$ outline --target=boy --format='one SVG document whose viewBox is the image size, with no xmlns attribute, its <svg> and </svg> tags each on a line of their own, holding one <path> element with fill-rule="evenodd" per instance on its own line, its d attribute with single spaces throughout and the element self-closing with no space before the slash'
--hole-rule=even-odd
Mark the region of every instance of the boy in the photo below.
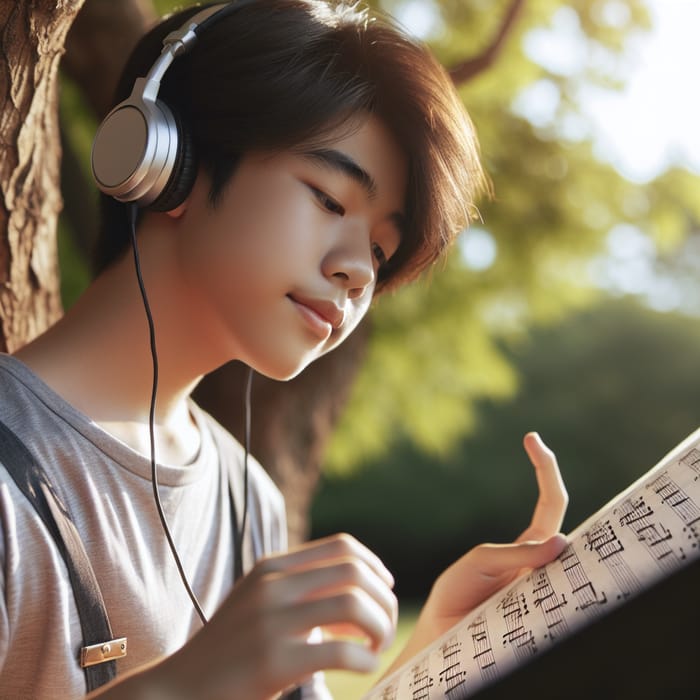
<svg viewBox="0 0 700 700">
<path fill-rule="evenodd" d="M 25 442 L 63 498 L 94 570 L 115 635 L 128 641 L 128 654 L 118 659 L 118 677 L 88 694 L 99 698 L 273 698 L 298 686 L 303 697 L 328 697 L 319 672 L 327 667 L 369 672 L 393 636 L 397 613 L 391 575 L 371 552 L 344 534 L 286 551 L 284 505 L 271 480 L 229 435 L 189 399 L 201 376 L 233 358 L 270 377 L 285 380 L 343 341 L 366 313 L 374 293 L 413 279 L 439 257 L 468 220 L 484 181 L 472 128 L 446 75 L 430 54 L 383 20 L 351 8 L 304 0 L 259 0 L 229 6 L 235 11 L 197 16 L 202 31 L 195 46 L 164 68 L 157 98 L 172 110 L 179 145 L 171 176 L 122 190 L 107 182 L 133 144 L 111 121 L 97 136 L 95 174 L 102 189 L 121 200 L 106 199 L 98 278 L 58 324 L 0 364 L 3 402 L 0 418 Z M 71 585 L 53 539 L 3 468 L 0 472 L 0 517 L 4 600 L 0 620 L 0 686 L 4 698 L 83 698 L 86 680 L 75 658 L 83 643 Z M 440 577 L 397 664 L 419 650 L 524 567 L 538 566 L 556 556 L 565 544 L 558 533 L 566 500 L 554 457 L 533 434 L 524 443 L 536 469 L 541 496 L 530 527 L 517 544 L 474 548 Z M 125 69 L 119 100 L 153 67 L 165 38 L 201 8 L 166 19 L 143 39 Z M 129 253 L 129 218 L 139 206 L 134 254 L 146 290 L 140 290 Z M 169 548 L 153 498 L 163 513 L 177 560 Z M 138 133 L 140 122 L 127 106 L 128 127 Z M 154 321 L 150 329 L 143 307 L 144 296 Z M 237 556 L 245 573 L 234 582 Z"/>
</svg>

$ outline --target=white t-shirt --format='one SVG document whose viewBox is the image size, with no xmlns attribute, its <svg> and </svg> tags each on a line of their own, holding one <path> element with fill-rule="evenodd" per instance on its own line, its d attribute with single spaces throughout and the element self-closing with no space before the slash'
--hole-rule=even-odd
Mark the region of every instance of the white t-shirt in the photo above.
<svg viewBox="0 0 700 700">
<path fill-rule="evenodd" d="M 0 353 L 0 419 L 22 439 L 64 497 L 95 572 L 115 637 L 127 637 L 128 655 L 117 661 L 118 674 L 175 651 L 200 628 L 201 624 L 182 583 L 157 514 L 152 491 L 150 461 L 108 433 L 61 398 L 17 359 Z M 82 641 L 79 621 L 65 567 L 52 538 L 35 511 L 2 465 L 0 458 L 0 696 L 5 700 L 70 700 L 85 696 L 85 676 L 77 661 Z M 231 482 L 239 520 L 243 509 L 243 449 L 226 430 L 192 402 L 191 412 L 201 435 L 201 448 L 194 462 L 184 467 L 158 465 L 159 495 L 182 563 L 204 612 L 210 617 L 228 593 L 233 583 L 234 553 L 229 488 Z M 246 571 L 260 555 L 286 549 L 286 523 L 283 496 L 258 463 L 249 456 L 249 496 L 243 560 Z M 328 697 L 319 683 L 316 691 L 306 688 L 304 697 Z"/>
</svg>

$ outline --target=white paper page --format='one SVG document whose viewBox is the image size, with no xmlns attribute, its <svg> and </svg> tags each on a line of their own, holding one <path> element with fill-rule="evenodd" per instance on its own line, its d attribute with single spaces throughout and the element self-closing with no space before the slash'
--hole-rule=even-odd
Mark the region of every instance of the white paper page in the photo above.
<svg viewBox="0 0 700 700">
<path fill-rule="evenodd" d="M 657 465 L 568 535 L 569 545 L 556 560 L 515 581 L 486 601 L 420 654 L 416 656 L 364 696 L 363 700 L 462 700 L 582 627 L 594 621 L 700 556 L 700 433 L 699 429 L 663 458 Z"/>
</svg>

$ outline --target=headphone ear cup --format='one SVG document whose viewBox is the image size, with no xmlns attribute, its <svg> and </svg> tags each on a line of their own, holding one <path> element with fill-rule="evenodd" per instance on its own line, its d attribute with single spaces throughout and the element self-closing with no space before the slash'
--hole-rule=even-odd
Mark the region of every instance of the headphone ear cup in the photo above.
<svg viewBox="0 0 700 700">
<path fill-rule="evenodd" d="M 192 137 L 189 130 L 184 124 L 182 119 L 175 110 L 171 110 L 176 129 L 176 150 L 175 161 L 168 179 L 162 191 L 147 208 L 156 211 L 170 211 L 180 205 L 186 198 L 192 189 L 197 173 L 197 159 Z"/>
<path fill-rule="evenodd" d="M 168 105 L 159 100 L 143 99 L 144 79 L 138 78 L 130 97 L 118 105 L 108 114 L 100 125 L 93 143 L 92 156 L 92 171 L 99 189 L 103 192 L 122 202 L 133 202 L 142 207 L 147 207 L 161 196 L 169 183 L 173 182 L 173 172 L 178 161 L 182 161 L 183 140 L 182 129 Z"/>
</svg>

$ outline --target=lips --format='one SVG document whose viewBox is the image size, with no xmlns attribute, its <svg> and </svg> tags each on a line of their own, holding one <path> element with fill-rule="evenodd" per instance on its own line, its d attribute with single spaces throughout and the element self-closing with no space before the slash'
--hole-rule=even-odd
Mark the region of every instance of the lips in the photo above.
<svg viewBox="0 0 700 700">
<path fill-rule="evenodd" d="M 328 337 L 332 331 L 340 328 L 344 321 L 345 312 L 333 302 L 324 300 L 304 297 L 290 294 L 288 297 L 297 307 L 312 328 L 320 335 L 322 330 L 324 336 Z"/>
</svg>

